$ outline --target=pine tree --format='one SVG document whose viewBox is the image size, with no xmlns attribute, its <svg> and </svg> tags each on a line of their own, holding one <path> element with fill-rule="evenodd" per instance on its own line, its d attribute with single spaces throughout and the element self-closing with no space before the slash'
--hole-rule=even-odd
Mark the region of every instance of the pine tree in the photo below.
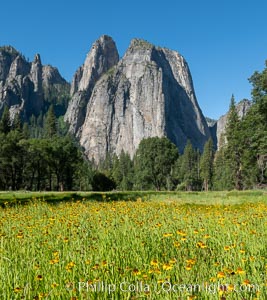
<svg viewBox="0 0 267 300">
<path fill-rule="evenodd" d="M 167 189 L 168 185 L 168 179 L 170 176 L 174 163 L 177 159 L 179 155 L 177 147 L 169 140 L 167 138 L 151 137 L 152 138 L 143 139 L 139 145 L 138 149 L 136 153 L 134 161 L 135 179 L 135 187 L 139 189 L 148 189 L 152 188 L 158 190 Z"/>
<path fill-rule="evenodd" d="M 229 164 L 231 171 L 231 178 L 233 183 L 233 187 L 238 190 L 241 190 L 243 186 L 242 183 L 242 142 L 241 125 L 236 108 L 234 96 L 232 95 L 231 99 L 226 128 L 226 141 L 227 141 L 225 154 Z"/>
<path fill-rule="evenodd" d="M 76 170 L 76 175 L 74 179 L 74 187 L 79 190 L 82 191 L 88 191 L 92 190 L 92 186 L 94 173 L 93 167 L 90 161 L 84 159 L 80 161 L 80 162 L 77 166 Z"/>
<path fill-rule="evenodd" d="M 118 185 L 120 190 L 131 190 L 133 186 L 133 164 L 129 154 L 122 151 L 119 158 L 119 170 L 121 177 L 121 179 L 119 185 Z"/>
<path fill-rule="evenodd" d="M 245 175 L 245 180 L 253 184 L 252 186 L 258 185 L 261 186 L 267 184 L 267 61 L 265 62 L 266 68 L 261 72 L 255 72 L 250 79 L 249 79 L 253 86 L 252 92 L 253 104 L 251 108 L 244 119 L 243 132 L 246 143 L 244 149 L 244 155 Z M 252 170 L 249 173 L 248 170 Z"/>
<path fill-rule="evenodd" d="M 23 125 L 22 131 L 23 137 L 24 139 L 28 139 L 30 136 L 30 131 L 28 123 L 25 122 Z"/>
<path fill-rule="evenodd" d="M 45 135 L 45 137 L 50 138 L 51 138 L 57 134 L 57 120 L 54 111 L 53 105 L 51 105 L 46 115 L 44 127 Z"/>
<path fill-rule="evenodd" d="M 11 128 L 11 123 L 9 110 L 7 106 L 5 106 L 1 119 L 0 124 L 0 132 L 5 133 L 3 134 L 8 134 L 10 132 Z"/>
<path fill-rule="evenodd" d="M 178 176 L 180 179 L 182 188 L 184 186 L 187 191 L 190 191 L 199 189 L 199 155 L 197 151 L 195 151 L 192 145 L 190 140 L 188 140 L 186 145 L 184 151 L 183 155 L 180 158 L 179 167 L 180 165 L 180 170 L 177 171 L 179 175 Z"/>
<path fill-rule="evenodd" d="M 105 159 L 100 161 L 99 166 L 98 164 L 97 168 L 100 172 L 101 173 L 105 174 L 106 177 L 114 179 L 113 178 L 113 172 L 116 172 L 114 171 L 117 167 L 118 163 L 118 158 L 116 154 L 112 154 L 109 152 L 107 152 Z M 116 178 L 117 181 L 120 181 L 118 180 L 120 179 Z"/>
<path fill-rule="evenodd" d="M 213 170 L 214 150 L 213 142 L 211 138 L 205 143 L 205 144 L 203 153 L 201 157 L 200 164 L 200 175 L 203 182 L 203 184 L 205 191 L 208 191 L 210 188 L 212 182 Z"/>
<path fill-rule="evenodd" d="M 12 125 L 12 130 L 17 130 L 18 132 L 22 132 L 22 124 L 21 117 L 19 113 L 17 113 L 14 118 Z"/>
<path fill-rule="evenodd" d="M 213 189 L 218 190 L 231 190 L 233 187 L 233 185 L 231 177 L 231 170 L 228 159 L 226 157 L 226 146 L 222 146 L 215 154 L 214 161 L 214 171 L 212 183 L 213 185 Z"/>
</svg>

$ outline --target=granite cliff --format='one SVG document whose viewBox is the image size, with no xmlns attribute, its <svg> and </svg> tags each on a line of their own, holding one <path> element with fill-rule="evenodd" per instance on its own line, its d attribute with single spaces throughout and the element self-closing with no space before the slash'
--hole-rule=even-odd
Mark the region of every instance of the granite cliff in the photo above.
<svg viewBox="0 0 267 300">
<path fill-rule="evenodd" d="M 104 35 L 100 37 L 100 39 L 95 42 L 87 56 L 85 61 L 83 65 L 79 67 L 74 76 L 71 86 L 71 100 L 68 106 L 67 111 L 65 115 L 65 120 L 70 126 L 70 131 L 74 134 L 79 135 L 82 126 L 85 120 L 87 105 L 91 97 L 92 92 L 95 85 L 98 79 L 106 72 L 116 64 L 118 63 L 119 59 L 118 51 L 114 42 L 109 36 Z"/>
<path fill-rule="evenodd" d="M 205 143 L 210 136 L 210 132 L 206 121 L 198 105 L 189 68 L 185 60 L 178 52 L 163 48 L 157 47 L 143 40 L 133 39 L 124 56 L 119 60 L 115 43 L 109 36 L 103 36 L 95 42 L 87 57 L 83 66 L 79 68 L 73 79 L 71 91 L 72 97 L 65 118 L 70 126 L 70 131 L 76 134 L 85 150 L 87 157 L 98 162 L 109 152 L 119 154 L 123 150 L 133 156 L 141 140 L 153 136 L 167 136 L 182 152 L 188 138 L 196 148 L 202 149 Z"/>
<path fill-rule="evenodd" d="M 45 66 L 42 65 L 40 55 L 36 54 L 32 63 L 26 60 L 24 56 L 11 46 L 5 46 L 0 48 L 0 115 L 1 115 L 5 106 L 9 107 L 11 118 L 14 118 L 15 114 L 20 113 L 24 120 L 28 120 L 33 115 L 39 115 L 44 106 L 44 101 L 46 100 L 46 96 L 53 90 L 60 94 L 63 90 L 69 93 L 69 84 L 62 78 L 57 69 L 49 65 Z"/>
</svg>

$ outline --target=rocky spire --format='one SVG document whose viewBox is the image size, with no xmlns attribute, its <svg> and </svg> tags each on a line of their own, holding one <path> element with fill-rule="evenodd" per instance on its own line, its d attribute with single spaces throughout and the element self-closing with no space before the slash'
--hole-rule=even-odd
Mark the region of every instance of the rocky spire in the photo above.
<svg viewBox="0 0 267 300">
<path fill-rule="evenodd" d="M 91 96 L 92 91 L 96 82 L 100 77 L 117 63 L 119 59 L 118 52 L 115 43 L 112 38 L 106 35 L 103 35 L 93 44 L 89 53 L 88 53 L 84 63 L 77 71 L 74 76 L 71 87 L 71 91 L 72 99 L 69 104 L 68 109 L 65 116 L 65 120 L 70 124 L 70 132 L 76 133 L 83 123 L 85 118 L 86 108 L 88 102 Z"/>
<path fill-rule="evenodd" d="M 26 76 L 29 72 L 30 68 L 30 64 L 25 61 L 21 56 L 22 55 L 18 55 L 13 61 L 10 67 L 9 74 L 8 73 L 8 78 L 12 80 L 13 79 L 17 76 L 21 75 L 22 76 Z"/>
<path fill-rule="evenodd" d="M 30 74 L 32 81 L 34 84 L 34 91 L 37 92 L 41 92 L 42 88 L 42 66 L 41 59 L 39 54 L 36 54 L 33 61 L 31 65 L 31 69 Z"/>
</svg>

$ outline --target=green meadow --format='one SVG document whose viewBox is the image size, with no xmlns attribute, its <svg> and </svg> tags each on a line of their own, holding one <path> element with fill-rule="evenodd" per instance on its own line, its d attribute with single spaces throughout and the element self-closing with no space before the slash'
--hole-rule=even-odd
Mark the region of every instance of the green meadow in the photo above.
<svg viewBox="0 0 267 300">
<path fill-rule="evenodd" d="M 242 191 L 204 193 L 160 192 L 62 193 L 48 193 L 4 192 L 0 193 L 0 281 L 0 299 L 184 299 L 267 299 L 267 191 Z"/>
</svg>

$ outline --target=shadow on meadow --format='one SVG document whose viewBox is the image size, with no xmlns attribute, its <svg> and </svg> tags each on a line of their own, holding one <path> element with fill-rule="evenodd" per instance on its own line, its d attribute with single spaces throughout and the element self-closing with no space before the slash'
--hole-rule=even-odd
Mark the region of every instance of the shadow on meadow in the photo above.
<svg viewBox="0 0 267 300">
<path fill-rule="evenodd" d="M 219 204 L 228 205 L 240 204 L 247 202 L 256 202 L 260 201 L 267 202 L 267 190 L 250 190 L 248 191 L 234 191 L 212 192 L 189 192 L 157 191 L 129 191 L 121 192 L 117 191 L 107 192 L 28 192 L 24 191 L 12 192 L 0 192 L 0 207 L 7 207 L 19 205 L 25 205 L 31 203 L 42 201 L 46 202 L 52 205 L 56 205 L 63 202 L 92 201 L 102 202 L 125 201 L 176 201 L 182 204 L 213 205 Z"/>
<path fill-rule="evenodd" d="M 156 195 L 156 192 L 29 192 L 21 191 L 19 192 L 0 192 L 0 203 L 1 207 L 4 207 L 18 205 L 23 205 L 36 202 L 34 201 L 43 201 L 53 205 L 63 202 L 91 201 L 103 202 L 122 201 L 135 201 L 139 199 L 148 200 L 151 198 L 151 195 Z M 166 192 L 162 192 L 162 194 L 166 194 Z"/>
</svg>

